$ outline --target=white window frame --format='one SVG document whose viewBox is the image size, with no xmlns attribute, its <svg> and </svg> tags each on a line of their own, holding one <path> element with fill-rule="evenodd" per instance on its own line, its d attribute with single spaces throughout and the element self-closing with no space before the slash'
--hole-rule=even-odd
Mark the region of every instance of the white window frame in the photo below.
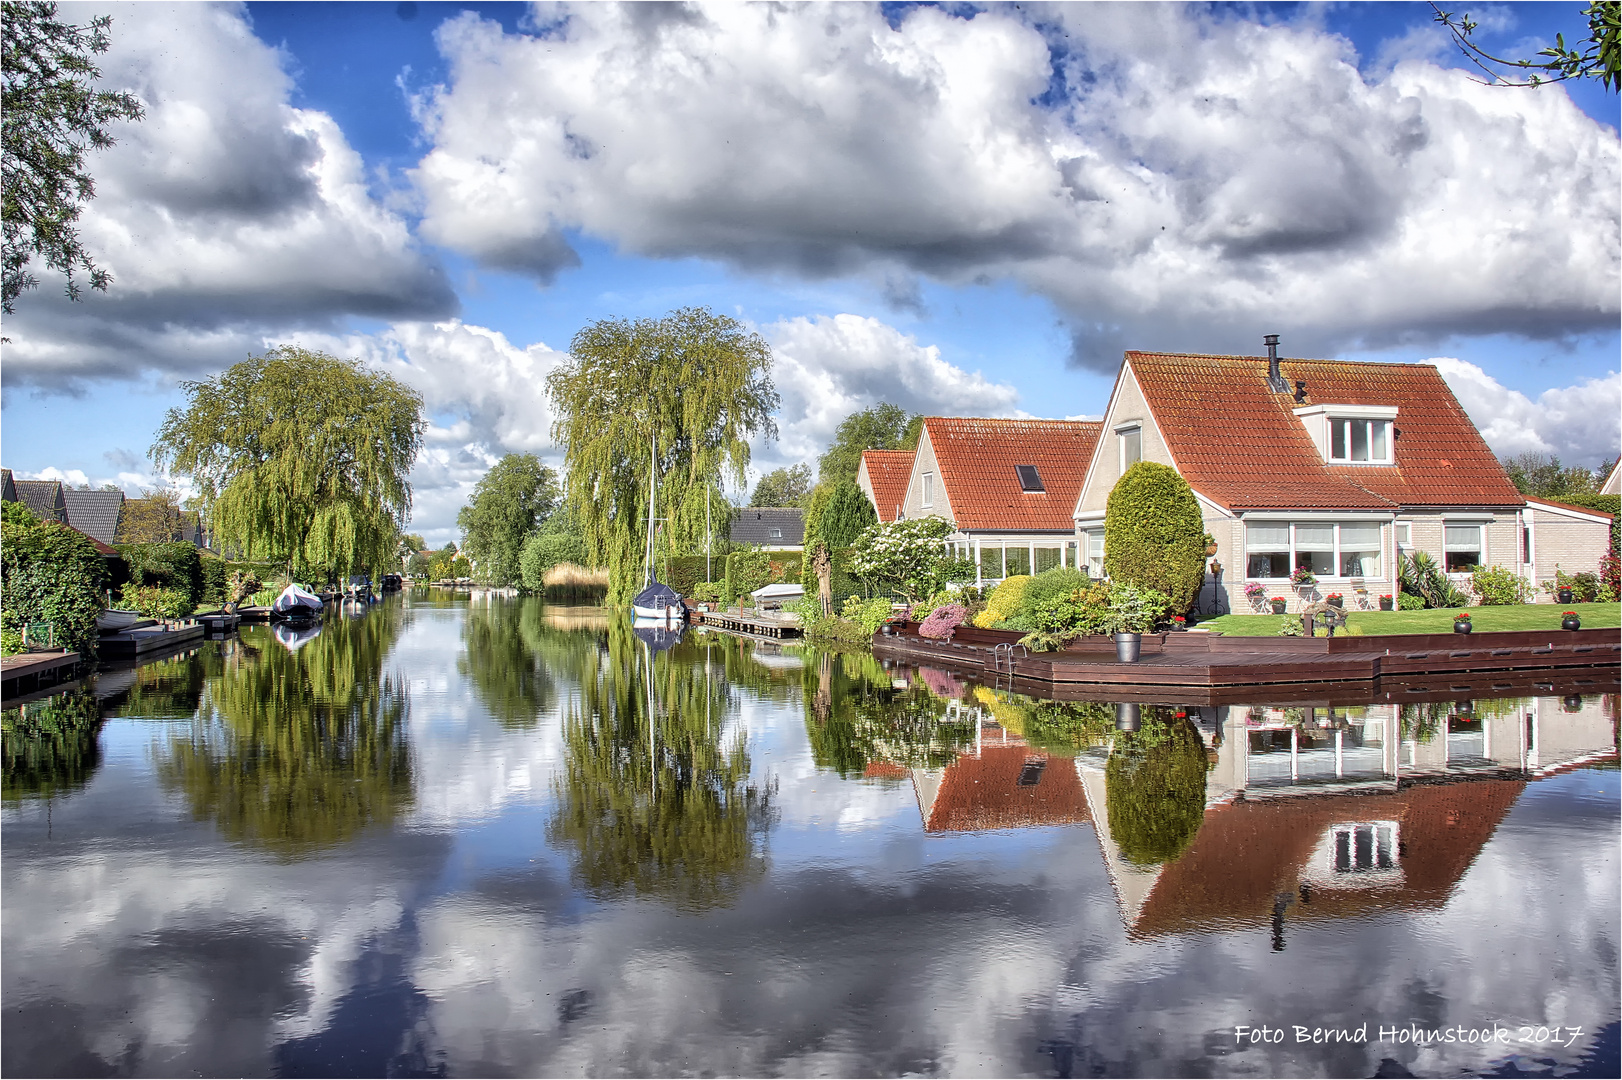
<svg viewBox="0 0 1622 1080">
<path fill-rule="evenodd" d="M 1393 523 L 1394 531 L 1394 543 L 1397 548 L 1412 550 L 1412 522 L 1399 520 Z"/>
<path fill-rule="evenodd" d="M 927 472 L 922 474 L 921 479 L 920 507 L 933 507 L 933 474 Z"/>
<path fill-rule="evenodd" d="M 1332 563 L 1337 572 L 1332 574 L 1314 574 L 1319 582 L 1343 583 L 1360 580 L 1388 581 L 1393 579 L 1386 561 L 1386 535 L 1383 521 L 1347 520 L 1258 519 L 1245 522 L 1246 528 L 1243 553 L 1246 565 L 1245 580 L 1273 584 L 1288 583 L 1291 577 L 1257 577 L 1249 575 L 1250 542 L 1249 529 L 1257 525 L 1283 526 L 1288 529 L 1289 541 L 1287 552 L 1288 564 L 1292 571 L 1296 564 L 1298 525 L 1333 527 Z M 1338 572 L 1342 565 L 1342 525 L 1378 525 L 1381 529 L 1380 542 L 1377 548 L 1358 547 L 1345 549 L 1359 551 L 1378 550 L 1381 566 L 1377 574 L 1343 575 Z"/>
<path fill-rule="evenodd" d="M 1475 568 L 1483 568 L 1487 566 L 1487 521 L 1471 520 L 1444 519 L 1443 524 L 1442 551 L 1442 563 L 1445 572 L 1452 575 L 1466 575 L 1472 573 Z M 1476 530 L 1477 540 L 1474 549 L 1465 547 L 1455 548 L 1449 545 L 1447 537 L 1448 529 L 1469 528 Z M 1477 561 L 1473 568 L 1455 570 L 1447 569 L 1448 554 L 1453 551 L 1472 551 L 1476 553 Z"/>
<path fill-rule="evenodd" d="M 1119 469 L 1122 474 L 1130 465 L 1143 460 L 1143 425 L 1141 421 L 1134 421 L 1118 425 L 1113 429 L 1117 437 Z M 1127 445 L 1128 436 L 1137 436 L 1137 457 L 1131 461 L 1127 461 Z"/>
<path fill-rule="evenodd" d="M 1323 461 L 1337 465 L 1364 466 L 1391 466 L 1395 464 L 1395 452 L 1397 407 L 1389 406 L 1323 404 L 1303 407 L 1293 410 L 1313 439 Z M 1385 430 L 1385 453 L 1384 457 L 1355 460 L 1351 458 L 1351 436 L 1344 426 L 1351 423 L 1382 424 Z M 1345 456 L 1333 455 L 1334 435 L 1337 429 L 1346 433 Z M 1365 429 L 1370 448 L 1374 441 L 1373 429 Z"/>
</svg>

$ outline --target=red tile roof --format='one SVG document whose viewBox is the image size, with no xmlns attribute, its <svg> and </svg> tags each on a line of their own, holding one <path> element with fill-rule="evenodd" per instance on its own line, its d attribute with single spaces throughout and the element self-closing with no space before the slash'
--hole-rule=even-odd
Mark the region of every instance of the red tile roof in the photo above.
<svg viewBox="0 0 1622 1080">
<path fill-rule="evenodd" d="M 963 530 L 1074 531 L 1073 513 L 1085 473 L 1103 426 L 1100 421 L 1079 421 L 929 417 L 924 423 L 957 526 Z M 1018 465 L 1036 465 L 1046 491 L 1040 493 L 1023 492 L 1016 469 Z"/>
<path fill-rule="evenodd" d="M 1127 352 L 1126 357 L 1180 473 L 1197 492 L 1231 509 L 1392 509 L 1396 507 L 1521 506 L 1525 502 L 1433 365 L 1281 359 L 1281 372 L 1292 388 L 1298 379 L 1306 384 L 1306 400 L 1272 392 L 1266 384 L 1267 358 Z M 1397 406 L 1394 466 L 1327 466 L 1293 409 L 1315 404 Z"/>
<path fill-rule="evenodd" d="M 967 752 L 946 768 L 934 801 L 927 809 L 925 827 L 928 832 L 957 832 L 1083 823 L 1091 820 L 1073 758 L 1051 756 L 1024 745 L 1023 740 L 1011 739 L 1007 745 L 984 746 L 978 756 Z M 1031 782 L 1022 787 L 1019 782 L 1028 765 L 1032 766 Z"/>
<path fill-rule="evenodd" d="M 895 521 L 897 508 L 904 504 L 908 482 L 913 466 L 915 452 L 910 450 L 887 450 L 869 449 L 862 456 L 873 491 L 873 496 L 879 522 Z"/>
</svg>

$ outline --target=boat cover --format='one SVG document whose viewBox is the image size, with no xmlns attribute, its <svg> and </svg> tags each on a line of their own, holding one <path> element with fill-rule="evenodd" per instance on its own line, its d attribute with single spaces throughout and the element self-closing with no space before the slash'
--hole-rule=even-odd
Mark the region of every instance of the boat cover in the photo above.
<svg viewBox="0 0 1622 1080">
<path fill-rule="evenodd" d="M 323 604 L 319 597 L 303 589 L 298 584 L 290 584 L 275 600 L 272 605 L 272 611 L 280 613 L 288 613 L 299 608 L 305 608 L 318 612 L 322 610 Z"/>
<path fill-rule="evenodd" d="M 765 586 L 754 591 L 750 594 L 757 600 L 766 599 L 781 599 L 798 598 L 804 596 L 804 588 L 801 584 L 779 583 Z"/>
<path fill-rule="evenodd" d="M 655 581 L 635 596 L 632 602 L 633 607 L 651 610 L 659 610 L 673 607 L 679 609 L 683 607 L 681 595 L 669 586 Z"/>
</svg>

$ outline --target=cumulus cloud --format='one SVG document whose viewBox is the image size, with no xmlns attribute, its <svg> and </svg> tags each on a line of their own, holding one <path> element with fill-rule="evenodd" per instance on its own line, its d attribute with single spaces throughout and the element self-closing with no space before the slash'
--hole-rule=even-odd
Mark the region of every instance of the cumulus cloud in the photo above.
<svg viewBox="0 0 1622 1080">
<path fill-rule="evenodd" d="M 1261 332 L 1283 331 L 1311 353 L 1453 332 L 1513 332 L 1543 336 L 1614 324 L 1618 313 L 1618 148 L 1615 132 L 1585 117 L 1559 88 L 1507 95 L 1435 66 L 1419 47 L 1393 51 L 1389 71 L 1364 78 L 1348 41 L 1309 23 L 1264 26 L 1198 8 L 1126 5 L 984 10 L 968 18 L 924 7 L 892 18 L 874 6 L 822 5 L 791 9 L 718 4 L 665 8 L 595 5 L 538 8 L 535 34 L 513 35 L 471 13 L 446 22 L 438 34 L 452 76 L 420 102 L 431 149 L 415 170 L 428 238 L 544 281 L 575 259 L 565 237 L 578 230 L 654 256 L 704 255 L 740 266 L 821 275 L 862 272 L 893 283 L 921 273 L 949 283 L 1010 277 L 1052 298 L 1075 325 L 1077 363 L 1113 370 L 1123 341 L 1152 348 L 1252 349 Z"/>
<path fill-rule="evenodd" d="M 368 192 L 362 163 L 328 114 L 293 107 L 285 57 L 255 37 L 240 8 L 197 4 L 134 6 L 64 5 L 66 17 L 82 22 L 107 11 L 114 15 L 113 46 L 100 60 L 105 86 L 131 89 L 147 106 L 144 122 L 117 126 L 118 145 L 94 157 L 97 196 L 80 219 L 81 238 L 116 281 L 108 294 L 89 293 L 80 305 L 64 300 L 52 275 L 43 274 L 40 289 L 23 297 L 7 323 L 7 381 L 68 388 L 99 377 L 131 377 L 146 369 L 196 374 L 241 359 L 267 331 L 332 326 L 352 314 L 392 320 L 453 315 L 458 303 L 440 266 L 420 249 L 404 219 L 380 206 Z"/>
<path fill-rule="evenodd" d="M 1431 359 L 1491 448 L 1500 456 L 1529 452 L 1553 454 L 1568 464 L 1594 465 L 1617 456 L 1622 437 L 1619 418 L 1622 414 L 1622 373 L 1614 372 L 1573 385 L 1546 390 L 1535 400 L 1518 391 L 1508 389 L 1476 364 L 1448 356 Z"/>
</svg>

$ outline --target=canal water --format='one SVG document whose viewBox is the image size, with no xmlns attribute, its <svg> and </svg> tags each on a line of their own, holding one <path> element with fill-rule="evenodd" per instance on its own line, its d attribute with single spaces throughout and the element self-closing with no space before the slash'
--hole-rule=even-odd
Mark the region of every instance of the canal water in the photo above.
<svg viewBox="0 0 1622 1080">
<path fill-rule="evenodd" d="M 1041 701 L 932 669 L 887 667 L 868 655 L 690 632 L 676 641 L 597 610 L 425 591 L 331 619 L 313 636 L 259 628 L 6 710 L 3 816 L 3 1025 L 0 1064 L 6 1075 L 610 1075 L 1295 1076 L 1618 1075 L 1619 818 L 1616 673 L 1471 700 L 1255 701 L 1217 706 Z"/>
</svg>

